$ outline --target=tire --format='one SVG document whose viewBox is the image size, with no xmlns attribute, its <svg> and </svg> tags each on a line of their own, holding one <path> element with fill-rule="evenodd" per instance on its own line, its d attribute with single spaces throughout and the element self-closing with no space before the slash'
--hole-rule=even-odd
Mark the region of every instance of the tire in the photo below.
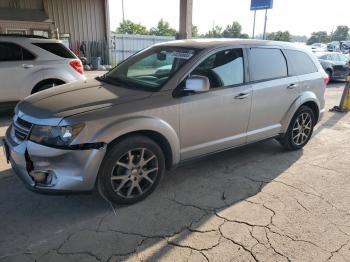
<svg viewBox="0 0 350 262">
<path fill-rule="evenodd" d="M 45 90 L 56 86 L 56 83 L 47 83 L 45 84 L 44 84 L 40 86 L 36 89 L 34 93 L 40 92 Z"/>
<path fill-rule="evenodd" d="M 157 143 L 145 136 L 138 135 L 128 137 L 110 146 L 102 163 L 97 178 L 97 188 L 102 197 L 116 204 L 133 204 L 144 199 L 156 189 L 162 178 L 165 170 L 165 160 L 163 152 Z"/>
<path fill-rule="evenodd" d="M 309 141 L 312 136 L 313 130 L 315 123 L 315 117 L 312 109 L 307 106 L 301 106 L 297 111 L 293 117 L 289 125 L 287 132 L 280 138 L 278 140 L 283 147 L 288 150 L 298 150 L 304 147 Z"/>
</svg>

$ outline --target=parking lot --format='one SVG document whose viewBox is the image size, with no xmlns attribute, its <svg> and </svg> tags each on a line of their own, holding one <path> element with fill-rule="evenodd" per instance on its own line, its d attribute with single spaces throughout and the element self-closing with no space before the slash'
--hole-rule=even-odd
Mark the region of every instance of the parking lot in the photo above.
<svg viewBox="0 0 350 262">
<path fill-rule="evenodd" d="M 97 193 L 64 196 L 60 195 L 42 195 L 28 191 L 6 163 L 2 151 L 0 158 L 0 261 L 173 261 L 350 261 L 350 199 L 349 195 L 350 181 L 350 114 L 327 112 L 322 121 L 316 128 L 313 138 L 302 151 L 287 152 L 275 141 L 269 141 L 222 153 L 187 164 L 166 175 L 158 189 L 144 201 L 131 206 L 115 206 L 102 199 Z M 344 83 L 332 83 L 326 91 L 327 110 L 339 103 Z M 11 118 L 10 114 L 0 117 L 0 138 L 3 137 Z"/>
</svg>

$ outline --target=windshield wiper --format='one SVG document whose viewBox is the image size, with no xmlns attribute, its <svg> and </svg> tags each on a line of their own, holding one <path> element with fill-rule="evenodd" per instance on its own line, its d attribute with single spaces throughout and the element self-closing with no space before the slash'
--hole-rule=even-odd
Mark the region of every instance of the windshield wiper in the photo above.
<svg viewBox="0 0 350 262">
<path fill-rule="evenodd" d="M 121 81 L 118 79 L 113 78 L 109 77 L 105 74 L 104 75 L 96 77 L 94 78 L 97 80 L 107 83 L 112 84 L 118 86 L 127 85 L 127 83 L 125 83 L 122 81 Z"/>
</svg>

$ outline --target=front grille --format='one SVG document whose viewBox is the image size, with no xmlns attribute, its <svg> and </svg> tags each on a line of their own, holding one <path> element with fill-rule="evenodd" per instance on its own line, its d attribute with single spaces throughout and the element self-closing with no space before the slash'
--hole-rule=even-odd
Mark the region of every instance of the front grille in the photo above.
<svg viewBox="0 0 350 262">
<path fill-rule="evenodd" d="M 28 137 L 32 124 L 18 117 L 17 119 L 13 121 L 14 134 L 17 139 L 21 141 L 26 140 Z"/>
<path fill-rule="evenodd" d="M 32 124 L 20 118 L 17 118 L 17 123 L 21 126 L 27 129 L 30 129 L 32 126 Z"/>
</svg>

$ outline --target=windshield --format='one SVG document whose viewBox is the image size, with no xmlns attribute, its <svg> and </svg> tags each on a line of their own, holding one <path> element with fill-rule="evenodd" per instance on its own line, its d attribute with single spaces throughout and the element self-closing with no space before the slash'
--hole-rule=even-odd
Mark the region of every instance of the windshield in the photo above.
<svg viewBox="0 0 350 262">
<path fill-rule="evenodd" d="M 141 88 L 150 91 L 157 91 L 187 62 L 193 57 L 197 50 L 188 48 L 176 47 L 170 47 L 162 46 L 160 47 L 154 47 L 145 50 L 131 57 L 120 64 L 120 65 L 113 69 L 104 76 L 104 80 L 117 84 L 121 84 L 127 87 Z"/>
</svg>

